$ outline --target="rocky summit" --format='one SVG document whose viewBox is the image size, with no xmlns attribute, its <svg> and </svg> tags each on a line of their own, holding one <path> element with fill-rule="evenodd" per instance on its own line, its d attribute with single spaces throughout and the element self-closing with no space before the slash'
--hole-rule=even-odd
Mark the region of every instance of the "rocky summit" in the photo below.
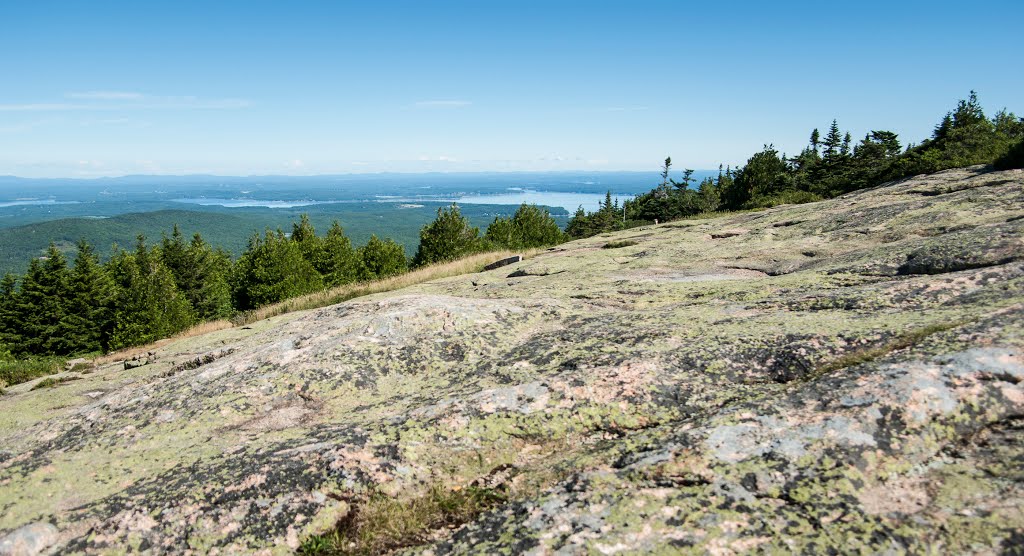
<svg viewBox="0 0 1024 556">
<path fill-rule="evenodd" d="M 568 243 L 513 264 L 162 344 L 127 366 L 121 360 L 56 375 L 41 389 L 38 382 L 9 387 L 0 400 L 0 554 L 141 552 L 216 554 L 313 552 L 317 540 L 338 534 L 385 498 L 409 509 L 436 492 L 489 492 L 480 509 L 383 548 L 430 554 L 464 553 L 551 554 L 799 552 L 992 553 L 1021 551 L 1024 531 L 1024 173 L 972 167 L 908 179 L 823 202 L 661 224 Z"/>
</svg>

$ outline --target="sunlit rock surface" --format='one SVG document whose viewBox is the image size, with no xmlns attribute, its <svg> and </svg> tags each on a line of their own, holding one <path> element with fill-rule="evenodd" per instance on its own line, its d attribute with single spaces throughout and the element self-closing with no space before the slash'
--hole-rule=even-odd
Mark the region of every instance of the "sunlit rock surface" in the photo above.
<svg viewBox="0 0 1024 556">
<path fill-rule="evenodd" d="M 483 273 L 448 279 L 163 345 L 151 363 L 128 371 L 117 361 L 52 388 L 12 387 L 0 399 L 0 552 L 288 553 L 309 535 L 329 530 L 370 490 L 411 498 L 430 485 L 465 486 L 477 481 L 505 491 L 510 501 L 454 530 L 438 531 L 433 544 L 404 550 L 435 553 L 806 552 L 838 551 L 996 553 L 1024 546 L 1024 172 L 973 168 L 920 177 L 823 202 L 642 228 L 565 244 L 534 258 Z M 636 244 L 604 250 L 605 243 L 629 240 Z"/>
</svg>

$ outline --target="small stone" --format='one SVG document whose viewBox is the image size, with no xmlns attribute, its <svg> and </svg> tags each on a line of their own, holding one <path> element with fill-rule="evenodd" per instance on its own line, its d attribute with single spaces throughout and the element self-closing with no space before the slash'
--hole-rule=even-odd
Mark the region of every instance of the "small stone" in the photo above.
<svg viewBox="0 0 1024 556">
<path fill-rule="evenodd" d="M 58 531 L 54 525 L 44 522 L 34 522 L 17 529 L 3 537 L 0 537 L 0 556 L 33 556 L 40 553 L 55 543 L 57 539 Z"/>
</svg>

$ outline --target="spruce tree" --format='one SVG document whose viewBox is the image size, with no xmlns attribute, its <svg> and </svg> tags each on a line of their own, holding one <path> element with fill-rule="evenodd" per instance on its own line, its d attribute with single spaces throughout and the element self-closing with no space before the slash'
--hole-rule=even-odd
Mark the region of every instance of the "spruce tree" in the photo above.
<svg viewBox="0 0 1024 556">
<path fill-rule="evenodd" d="M 367 279 L 384 278 L 404 273 L 408 267 L 408 262 L 403 247 L 390 239 L 380 240 L 376 235 L 372 235 L 367 244 L 358 250 L 357 255 L 360 260 L 363 274 Z"/>
<path fill-rule="evenodd" d="M 115 349 L 148 343 L 171 335 L 182 330 L 196 321 L 196 317 L 188 301 L 178 290 L 171 272 L 163 263 L 159 251 L 147 247 L 144 236 L 139 235 L 135 252 L 130 254 L 122 252 L 114 257 L 109 264 L 112 279 L 119 285 L 113 328 L 110 341 L 110 348 Z"/>
<path fill-rule="evenodd" d="M 290 239 L 298 246 L 303 257 L 324 277 L 331 273 L 331 262 L 324 248 L 323 240 L 317 236 L 314 228 L 310 221 L 308 214 L 303 213 L 300 217 L 300 222 L 294 223 Z"/>
<path fill-rule="evenodd" d="M 335 219 L 325 238 L 320 242 L 322 254 L 322 266 L 316 269 L 322 274 L 326 286 L 335 286 L 356 281 L 363 275 L 362 262 L 356 251 L 352 246 L 350 239 L 346 236 L 340 223 Z"/>
<path fill-rule="evenodd" d="M 20 316 L 17 310 L 18 303 L 17 296 L 17 279 L 12 273 L 6 273 L 0 283 L 0 345 L 0 349 L 10 349 L 21 344 L 21 324 L 19 320 Z"/>
<path fill-rule="evenodd" d="M 462 215 L 457 205 L 453 203 L 448 209 L 438 208 L 436 219 L 422 228 L 420 232 L 420 242 L 413 263 L 416 267 L 439 262 L 451 261 L 478 251 L 483 247 L 478 228 L 471 226 L 468 219 Z"/>
<path fill-rule="evenodd" d="M 834 119 L 831 124 L 827 135 L 824 142 L 823 157 L 826 163 L 832 162 L 839 153 L 839 149 L 842 143 L 842 137 L 836 120 Z"/>
<path fill-rule="evenodd" d="M 58 334 L 58 324 L 64 318 L 68 280 L 66 260 L 62 253 L 51 243 L 44 257 L 32 260 L 22 281 L 17 299 L 16 312 L 22 341 L 20 345 L 12 347 L 19 353 L 42 355 L 69 353 L 67 344 Z"/>
<path fill-rule="evenodd" d="M 523 203 L 512 217 L 512 224 L 517 231 L 518 243 L 514 248 L 531 248 L 554 245 L 563 241 L 563 232 L 547 210 L 534 205 L 530 205 Z"/>
<path fill-rule="evenodd" d="M 297 242 L 286 238 L 281 230 L 274 232 L 267 230 L 264 237 L 254 236 L 250 241 L 249 246 L 236 263 L 232 280 L 232 291 L 236 309 L 247 310 L 318 290 L 323 288 L 323 281 L 320 274 L 303 256 Z"/>
<path fill-rule="evenodd" d="M 113 284 L 89 244 L 83 239 L 78 244 L 78 251 L 72 268 L 70 272 L 66 313 L 59 325 L 60 333 L 67 341 L 69 353 L 96 352 L 104 350 L 113 326 Z"/>
</svg>

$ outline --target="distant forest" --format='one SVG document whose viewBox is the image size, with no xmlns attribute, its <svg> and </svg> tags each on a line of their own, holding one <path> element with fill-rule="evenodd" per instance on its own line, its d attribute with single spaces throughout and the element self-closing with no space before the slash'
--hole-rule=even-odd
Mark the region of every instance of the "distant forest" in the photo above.
<svg viewBox="0 0 1024 556">
<path fill-rule="evenodd" d="M 808 145 L 796 156 L 788 156 L 769 144 L 749 158 L 744 166 L 737 168 L 719 168 L 718 177 L 709 177 L 696 184 L 692 178 L 693 170 L 684 170 L 678 181 L 671 176 L 672 159 L 665 159 L 659 184 L 653 190 L 619 205 L 608 196 L 599 211 L 588 213 L 579 208 L 566 227 L 568 237 L 579 238 L 659 221 L 666 221 L 718 212 L 764 208 L 787 203 L 803 203 L 834 197 L 848 192 L 915 175 L 980 164 L 993 164 L 997 169 L 1020 168 L 1024 163 L 1024 120 L 1003 109 L 987 118 L 973 90 L 967 100 L 962 100 L 936 124 L 931 137 L 916 145 L 902 146 L 897 135 L 890 131 L 871 131 L 855 144 L 849 132 L 843 133 L 834 119 L 823 137 L 818 129 L 811 130 Z"/>
<path fill-rule="evenodd" d="M 579 208 L 563 232 L 547 210 L 523 204 L 512 217 L 496 217 L 482 234 L 454 205 L 438 209 L 436 218 L 420 229 L 418 249 L 410 260 L 399 243 L 374 236 L 356 248 L 337 221 L 321 236 L 304 214 L 288 233 L 279 229 L 252 236 L 245 250 L 235 261 L 223 248 L 209 244 L 198 234 L 186 239 L 176 225 L 155 244 L 140 235 L 133 250 L 118 249 L 106 262 L 101 262 L 93 247 L 83 240 L 71 261 L 52 243 L 45 256 L 31 259 L 24 275 L 6 274 L 0 282 L 0 388 L 52 371 L 55 358 L 112 351 L 165 338 L 203 321 L 222 319 L 269 304 L 335 286 L 397 275 L 411 269 L 490 250 L 534 248 L 640 225 L 728 211 L 758 209 L 786 203 L 802 203 L 828 198 L 904 177 L 977 164 L 990 164 L 999 169 L 1024 167 L 1024 120 L 1003 110 L 987 118 L 973 92 L 938 122 L 930 139 L 904 147 L 894 132 L 873 130 L 856 143 L 833 120 L 823 138 L 817 128 L 811 132 L 808 146 L 795 156 L 782 155 L 769 143 L 739 168 L 721 168 L 717 176 L 694 183 L 692 170 L 684 170 L 677 181 L 672 175 L 672 159 L 665 159 L 660 182 L 649 192 L 620 204 L 608 194 L 600 209 L 589 213 Z"/>
<path fill-rule="evenodd" d="M 524 204 L 510 217 L 496 217 L 483 234 L 454 205 L 438 209 L 436 218 L 421 229 L 415 257 L 407 258 L 404 248 L 392 240 L 371 236 L 365 244 L 355 247 L 336 220 L 325 235 L 318 235 L 306 214 L 287 232 L 279 229 L 252 236 L 246 250 L 234 261 L 225 250 L 208 244 L 199 233 L 187 239 L 176 226 L 153 245 L 140 235 L 133 250 L 119 249 L 103 264 L 90 244 L 80 241 L 72 262 L 52 243 L 44 256 L 31 259 L 25 275 L 6 274 L 0 282 L 0 380 L 10 385 L 52 371 L 49 365 L 24 364 L 25 360 L 111 351 L 168 337 L 200 322 L 228 318 L 239 313 L 331 287 L 389 277 L 417 267 L 453 260 L 469 254 L 504 249 L 524 249 L 563 242 L 563 231 L 546 209 Z"/>
</svg>

